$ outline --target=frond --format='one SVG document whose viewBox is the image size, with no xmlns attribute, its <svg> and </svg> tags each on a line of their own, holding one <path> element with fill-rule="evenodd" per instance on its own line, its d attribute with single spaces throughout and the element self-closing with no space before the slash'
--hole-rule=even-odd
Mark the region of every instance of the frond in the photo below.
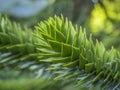
<svg viewBox="0 0 120 90">
<path fill-rule="evenodd" d="M 79 28 L 76 26 L 75 28 L 72 24 L 67 18 L 65 19 L 64 20 L 63 16 L 59 17 L 55 16 L 54 18 L 49 18 L 47 21 L 41 22 L 35 27 L 37 31 L 38 32 L 34 34 L 39 41 L 37 44 L 38 46 L 37 50 L 41 53 L 38 57 L 38 58 L 41 62 L 45 62 L 50 64 L 50 67 L 46 70 L 52 70 L 57 75 L 59 75 L 53 79 L 71 79 L 75 81 L 80 85 L 87 87 L 94 87 L 95 85 L 100 86 L 99 88 L 111 90 L 112 89 L 116 90 L 115 89 L 119 87 L 120 87 L 120 55 L 118 51 L 117 51 L 113 48 L 109 51 L 107 51 L 104 47 L 104 45 L 96 40 L 96 44 L 94 44 L 92 39 L 92 35 L 91 34 L 89 38 L 86 37 L 86 32 L 80 26 L 80 31 Z"/>
<path fill-rule="evenodd" d="M 22 27 L 18 24 L 14 22 L 13 24 L 9 19 L 5 18 L 7 17 L 4 18 L 0 16 L 0 54 L 1 52 L 0 57 L 0 68 L 8 66 L 11 66 L 13 69 L 13 65 L 16 69 L 16 65 L 17 66 L 22 68 L 22 64 L 25 64 L 29 62 L 29 65 L 26 67 L 28 67 L 35 64 L 37 62 L 35 61 L 38 54 L 37 55 L 36 47 L 34 43 L 38 42 L 37 41 L 37 39 L 33 37 L 32 33 L 34 32 L 32 30 L 25 27 Z M 25 68 L 24 66 L 23 70 Z"/>
<path fill-rule="evenodd" d="M 27 69 L 32 66 L 37 65 L 37 69 L 41 68 L 41 65 L 45 63 L 46 61 L 46 67 L 50 66 L 48 67 L 50 68 L 46 69 L 54 72 L 56 76 L 54 79 L 56 80 L 60 79 L 69 80 L 77 82 L 78 87 L 79 86 L 86 87 L 91 88 L 91 87 L 95 88 L 96 87 L 104 90 L 108 89 L 108 90 L 120 88 L 120 53 L 113 48 L 109 51 L 107 51 L 104 47 L 104 45 L 96 40 L 96 44 L 94 44 L 92 39 L 92 35 L 91 34 L 89 38 L 87 38 L 86 33 L 81 27 L 79 29 L 76 25 L 75 28 L 70 21 L 66 18 L 64 20 L 63 16 L 59 17 L 55 16 L 54 18 L 50 18 L 46 21 L 40 23 L 35 27 L 37 31 L 32 31 L 26 28 L 23 30 L 19 25 L 15 23 L 11 23 L 7 18 L 4 18 L 0 17 L 0 65 L 1 69 L 3 67 L 10 66 L 11 68 L 15 67 L 15 68 L 19 67 L 22 69 Z M 34 37 L 33 35 L 32 33 L 34 33 Z"/>
</svg>

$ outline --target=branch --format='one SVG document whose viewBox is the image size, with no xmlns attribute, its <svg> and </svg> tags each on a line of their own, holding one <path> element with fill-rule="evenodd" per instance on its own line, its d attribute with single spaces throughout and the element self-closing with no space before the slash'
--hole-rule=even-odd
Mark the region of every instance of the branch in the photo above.
<svg viewBox="0 0 120 90">
<path fill-rule="evenodd" d="M 94 83 L 98 82 L 98 86 L 100 86 L 100 88 L 105 88 L 103 89 L 109 88 L 113 88 L 118 84 L 120 83 L 120 55 L 118 51 L 117 51 L 113 48 L 109 51 L 107 51 L 104 47 L 104 45 L 96 40 L 96 44 L 94 44 L 92 40 L 92 36 L 90 34 L 89 40 L 86 36 L 86 34 L 85 30 L 83 31 L 81 27 L 80 30 L 79 30 L 77 26 L 75 28 L 72 24 L 67 18 L 64 20 L 63 16 L 59 17 L 55 16 L 54 18 L 50 18 L 46 21 L 39 23 L 37 27 L 36 25 L 37 34 L 34 35 L 42 42 L 38 42 L 38 46 L 39 46 L 38 50 L 41 54 L 38 56 L 40 61 L 43 62 L 49 63 L 50 65 L 48 69 L 46 70 L 51 70 L 58 75 L 55 79 L 72 79 L 73 81 L 77 81 L 78 84 L 81 85 L 88 87 L 92 85 L 93 87 L 97 84 Z"/>
</svg>

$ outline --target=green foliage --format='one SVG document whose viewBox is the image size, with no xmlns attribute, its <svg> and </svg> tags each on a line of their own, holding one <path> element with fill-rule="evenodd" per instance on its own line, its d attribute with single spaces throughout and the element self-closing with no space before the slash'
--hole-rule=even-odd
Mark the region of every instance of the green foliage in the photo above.
<svg viewBox="0 0 120 90">
<path fill-rule="evenodd" d="M 14 79 L 2 80 L 0 82 L 0 90 L 81 90 L 79 89 L 84 90 L 88 89 L 89 88 L 81 87 L 73 87 L 75 86 L 71 84 L 69 85 L 63 85 L 61 82 L 52 80 L 47 80 L 43 78 L 35 79 L 37 78 L 31 79 L 22 78 L 18 79 Z M 90 89 L 93 90 L 97 90 L 95 89 Z"/>
<path fill-rule="evenodd" d="M 0 64 L 1 62 L 0 66 L 1 68 L 5 66 L 10 66 L 8 65 L 15 67 L 16 69 L 16 64 L 18 64 L 22 63 L 31 62 L 29 66 L 35 63 L 36 57 L 37 56 L 36 47 L 34 44 L 36 41 L 37 43 L 37 39 L 33 37 L 32 32 L 33 34 L 33 31 L 25 27 L 23 28 L 18 24 L 14 22 L 15 23 L 11 23 L 6 17 L 4 18 L 3 19 L 0 15 Z M 14 62 L 11 62 L 12 61 Z"/>
<path fill-rule="evenodd" d="M 18 24 L 14 23 L 13 24 L 6 18 L 4 18 L 0 17 L 0 67 L 3 67 L 8 66 L 12 68 L 15 67 L 20 67 L 20 70 L 24 69 L 20 66 L 26 63 L 28 64 L 23 68 L 28 70 L 30 66 L 35 65 L 40 65 L 44 64 L 45 69 L 49 66 L 50 67 L 46 70 L 54 71 L 52 72 L 55 73 L 56 77 L 54 78 L 55 80 L 62 79 L 62 80 L 71 82 L 72 81 L 76 82 L 78 86 L 85 88 L 89 88 L 92 90 L 99 90 L 103 89 L 104 90 L 119 89 L 120 87 L 120 53 L 113 48 L 111 50 L 107 51 L 104 47 L 104 45 L 96 40 L 96 44 L 94 44 L 92 39 L 92 35 L 90 35 L 89 39 L 87 38 L 85 29 L 84 32 L 80 26 L 80 31 L 77 26 L 74 27 L 70 21 L 67 18 L 64 20 L 63 16 L 59 17 L 55 16 L 54 18 L 50 18 L 47 20 L 40 23 L 35 27 L 37 31 L 32 31 L 28 29 L 22 30 Z M 40 68 L 42 67 L 37 67 Z"/>
<path fill-rule="evenodd" d="M 59 17 L 55 16 L 55 18 L 50 18 L 46 21 L 39 23 L 38 26 L 36 26 L 37 33 L 35 35 L 40 41 L 37 45 L 39 46 L 38 50 L 41 54 L 38 57 L 41 62 L 45 62 L 50 63 L 50 68 L 49 66 L 48 70 L 53 70 L 58 76 L 54 78 L 55 80 L 58 79 L 71 79 L 75 81 L 77 81 L 78 85 L 81 85 L 87 87 L 93 87 L 96 85 L 97 85 L 102 89 L 107 89 L 109 90 L 118 88 L 120 83 L 120 55 L 118 51 L 117 51 L 113 48 L 109 51 L 107 51 L 104 47 L 104 45 L 96 40 L 96 44 L 94 44 L 92 40 L 92 36 L 90 35 L 89 39 L 87 39 L 85 30 L 83 31 L 81 27 L 80 30 L 79 30 L 77 26 L 75 28 L 72 24 L 68 19 L 64 20 L 63 16 Z"/>
<path fill-rule="evenodd" d="M 62 86 L 61 88 L 62 84 L 61 84 L 56 81 L 43 79 L 42 78 L 38 79 L 27 79 L 21 78 L 23 79 L 18 79 L 14 80 L 16 79 L 8 80 L 3 80 L 5 81 L 1 80 L 0 83 L 0 90 L 57 90 L 55 89 L 59 90 L 62 90 Z"/>
</svg>

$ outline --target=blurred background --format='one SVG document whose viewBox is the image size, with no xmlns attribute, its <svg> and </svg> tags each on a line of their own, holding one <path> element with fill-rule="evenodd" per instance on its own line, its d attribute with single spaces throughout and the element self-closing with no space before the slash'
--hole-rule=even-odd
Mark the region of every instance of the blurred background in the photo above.
<svg viewBox="0 0 120 90">
<path fill-rule="evenodd" d="M 68 17 L 73 23 L 75 25 L 81 26 L 86 28 L 88 35 L 90 34 L 88 33 L 93 33 L 93 36 L 99 40 L 103 42 L 107 49 L 111 48 L 111 46 L 115 46 L 113 47 L 120 49 L 119 45 L 120 41 L 119 37 L 120 35 L 120 0 L 0 0 L 0 12 L 2 15 L 6 15 L 13 21 L 15 21 L 21 23 L 21 25 L 26 25 L 29 27 L 34 28 L 34 25 L 43 20 L 45 20 L 49 18 L 49 17 L 53 17 L 55 15 L 59 15 L 63 14 L 64 17 Z"/>
<path fill-rule="evenodd" d="M 77 25 L 86 28 L 87 33 L 88 37 L 90 33 L 92 33 L 94 38 L 94 42 L 97 39 L 102 42 L 108 50 L 113 46 L 114 47 L 119 50 L 120 50 L 120 7 L 120 0 L 0 0 L 0 11 L 1 15 L 5 16 L 5 15 L 12 21 L 13 21 L 17 22 L 21 24 L 21 26 L 27 25 L 27 27 L 34 29 L 34 25 L 37 25 L 38 22 L 48 19 L 49 17 L 53 17 L 55 15 L 59 15 L 63 14 L 64 17 L 67 17 L 72 21 L 73 25 Z M 6 75 L 6 72 L 0 71 L 0 77 L 1 81 L 4 77 L 5 80 L 7 78 L 18 77 L 19 74 L 17 74 L 11 75 L 14 73 L 9 72 L 8 71 Z M 25 74 L 21 76 L 25 78 L 29 76 Z M 30 78 L 34 76 L 34 74 L 30 74 L 29 75 Z M 49 89 L 45 89 L 43 90 L 47 90 Z M 69 87 L 68 90 L 70 90 Z M 28 89 L 31 90 L 33 89 Z M 1 82 L 0 84 L 1 86 Z"/>
<path fill-rule="evenodd" d="M 21 23 L 21 25 L 26 25 L 29 27 L 34 28 L 34 24 L 35 25 L 42 20 L 48 19 L 48 17 L 52 17 L 55 15 L 59 15 L 63 14 L 63 16 L 67 17 L 72 21 L 74 25 L 76 24 L 79 26 L 85 27 L 88 33 L 93 33 L 94 37 L 103 42 L 107 49 L 108 47 L 108 50 L 112 46 L 119 49 L 120 48 L 119 46 L 120 38 L 119 40 L 120 30 L 120 0 L 0 0 L 0 12 L 2 15 L 6 15 L 12 20 Z"/>
</svg>

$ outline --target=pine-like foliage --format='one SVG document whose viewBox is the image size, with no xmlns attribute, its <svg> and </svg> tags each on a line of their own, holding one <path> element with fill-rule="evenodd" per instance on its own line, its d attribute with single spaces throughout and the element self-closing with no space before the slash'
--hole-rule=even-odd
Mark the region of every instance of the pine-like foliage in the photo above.
<svg viewBox="0 0 120 90">
<path fill-rule="evenodd" d="M 120 89 L 120 53 L 113 48 L 109 51 L 107 51 L 104 47 L 104 45 L 96 40 L 96 44 L 94 44 L 92 40 L 92 36 L 90 35 L 91 36 L 87 39 L 85 30 L 83 31 L 81 27 L 80 30 L 79 30 L 77 26 L 75 28 L 72 24 L 68 19 L 64 19 L 61 15 L 61 17 L 56 17 L 55 15 L 55 18 L 50 18 L 46 21 L 39 23 L 38 26 L 36 26 L 37 33 L 35 35 L 39 40 L 40 41 L 36 44 L 40 47 L 36 49 L 41 53 L 38 57 L 38 58 L 41 62 L 45 62 L 50 64 L 50 66 L 47 70 L 51 70 L 58 75 L 55 79 L 67 79 L 76 81 L 78 84 L 86 87 L 91 87 L 99 86 L 98 90 L 102 90 L 100 89 L 107 90 L 105 89 L 111 90 L 115 90 Z"/>
<path fill-rule="evenodd" d="M 92 36 L 88 38 L 87 38 L 85 30 L 83 32 L 82 28 L 78 29 L 78 26 L 74 27 L 71 22 L 67 19 L 64 20 L 63 16 L 59 17 L 54 16 L 56 17 L 54 18 L 50 18 L 47 20 L 40 23 L 36 27 L 36 31 L 34 32 L 28 29 L 26 29 L 22 30 L 19 25 L 15 23 L 11 23 L 7 18 L 4 18 L 0 17 L 0 67 L 6 67 L 8 66 L 12 68 L 15 67 L 20 67 L 20 70 L 24 69 L 28 69 L 31 65 L 36 65 L 40 66 L 39 69 L 42 64 L 46 63 L 46 65 L 43 65 L 45 68 L 49 66 L 50 67 L 46 70 L 52 70 L 55 74 L 56 75 L 55 79 L 60 79 L 73 81 L 77 82 L 77 86 L 87 87 L 92 89 L 97 87 L 98 88 L 94 90 L 102 90 L 100 89 L 107 90 L 115 90 L 120 89 L 120 53 L 113 48 L 109 51 L 107 51 L 104 47 L 104 45 L 96 40 L 96 44 L 93 43 Z M 34 33 L 34 37 L 33 35 L 32 33 Z"/>
<path fill-rule="evenodd" d="M 17 66 L 21 68 L 25 68 L 27 65 L 27 68 L 32 65 L 36 63 L 35 61 L 36 59 L 37 54 L 36 49 L 36 45 L 35 47 L 34 43 L 37 42 L 36 38 L 33 37 L 32 32 L 33 34 L 32 30 L 31 30 L 25 27 L 23 28 L 22 29 L 20 25 L 14 22 L 15 23 L 11 23 L 11 21 L 10 21 L 5 17 L 6 18 L 2 18 L 0 15 L 0 68 L 7 67 L 9 66 L 13 68 L 14 66 L 16 69 L 16 65 Z"/>
</svg>

